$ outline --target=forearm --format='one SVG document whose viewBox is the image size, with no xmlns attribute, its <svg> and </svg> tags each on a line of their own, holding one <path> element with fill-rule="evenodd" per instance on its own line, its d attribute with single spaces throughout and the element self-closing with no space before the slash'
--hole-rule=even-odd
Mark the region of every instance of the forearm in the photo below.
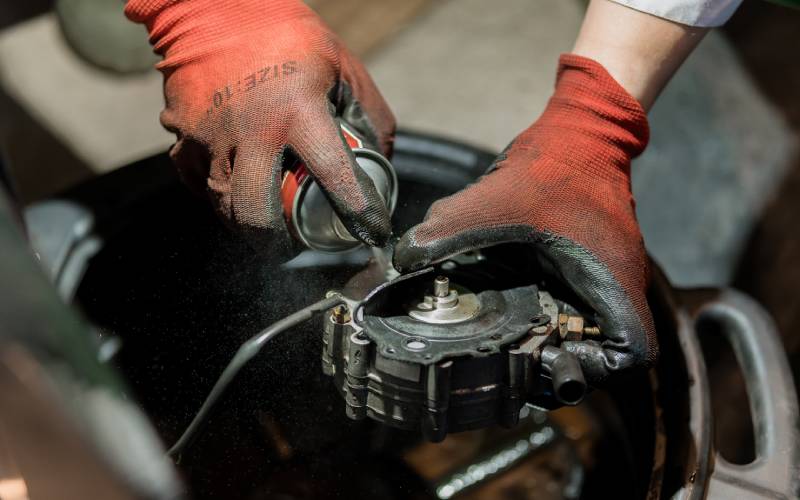
<svg viewBox="0 0 800 500">
<path fill-rule="evenodd" d="M 639 101 L 645 110 L 649 110 L 664 87 L 686 58 L 703 38 L 709 29 L 687 26 L 654 16 L 605 0 L 592 0 L 572 52 L 590 58 L 602 64 L 615 79 L 633 96 Z"/>
</svg>

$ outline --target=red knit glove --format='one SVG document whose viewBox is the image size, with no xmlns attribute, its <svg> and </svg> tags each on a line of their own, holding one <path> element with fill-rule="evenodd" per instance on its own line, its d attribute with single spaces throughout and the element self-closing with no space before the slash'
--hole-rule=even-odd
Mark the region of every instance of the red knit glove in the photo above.
<svg viewBox="0 0 800 500">
<path fill-rule="evenodd" d="M 286 229 L 280 198 L 282 167 L 287 151 L 302 160 L 321 186 L 347 228 L 364 242 L 382 246 L 391 234 L 389 214 L 369 177 L 359 168 L 334 119 L 343 115 L 376 149 L 390 155 L 395 125 L 393 116 L 366 71 L 314 13 L 298 0 L 130 0 L 124 9 L 129 19 L 146 24 L 156 52 L 165 57 L 158 65 L 164 76 L 165 108 L 160 117 L 163 125 L 178 136 L 170 154 L 186 183 L 208 194 L 220 215 L 242 231 L 262 250 L 288 256 L 294 248 Z"/>
<path fill-rule="evenodd" d="M 642 152 L 648 140 L 647 118 L 641 106 L 597 62 L 575 55 L 561 56 L 555 92 L 540 119 L 519 135 L 496 160 L 490 173 L 461 192 L 433 204 L 424 221 L 404 235 L 395 249 L 395 266 L 405 273 L 461 252 L 505 242 L 527 242 L 535 248 L 538 257 L 593 310 L 606 340 L 565 343 L 566 348 L 576 354 L 589 381 L 598 384 L 615 371 L 651 365 L 658 354 L 653 322 L 645 296 L 648 279 L 648 263 L 635 214 L 630 182 L 630 160 Z"/>
</svg>

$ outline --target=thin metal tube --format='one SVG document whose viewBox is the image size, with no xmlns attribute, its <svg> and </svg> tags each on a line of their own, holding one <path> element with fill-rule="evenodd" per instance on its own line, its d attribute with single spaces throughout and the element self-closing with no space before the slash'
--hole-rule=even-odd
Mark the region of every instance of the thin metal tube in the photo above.
<svg viewBox="0 0 800 500">
<path fill-rule="evenodd" d="M 266 343 L 280 333 L 301 323 L 311 318 L 316 314 L 332 308 L 345 302 L 341 295 L 335 294 L 308 306 L 274 323 L 250 339 L 243 343 L 224 370 L 199 410 L 183 434 L 167 453 L 169 457 L 177 458 L 175 462 L 180 462 L 180 455 L 191 442 L 204 423 L 214 405 L 219 399 L 242 368 L 259 353 Z"/>
</svg>

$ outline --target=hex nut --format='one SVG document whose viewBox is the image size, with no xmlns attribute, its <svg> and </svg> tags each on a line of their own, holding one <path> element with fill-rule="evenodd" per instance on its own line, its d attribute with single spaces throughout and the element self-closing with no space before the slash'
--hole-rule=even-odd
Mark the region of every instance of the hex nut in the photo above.
<svg viewBox="0 0 800 500">
<path fill-rule="evenodd" d="M 579 341 L 582 339 L 584 327 L 584 319 L 580 316 L 573 316 L 563 313 L 558 315 L 558 321 L 559 333 L 562 341 Z"/>
</svg>

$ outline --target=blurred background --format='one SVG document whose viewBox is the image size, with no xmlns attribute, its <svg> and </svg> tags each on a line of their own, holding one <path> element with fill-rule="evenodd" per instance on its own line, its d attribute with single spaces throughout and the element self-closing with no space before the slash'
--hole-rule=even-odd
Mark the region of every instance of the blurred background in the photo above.
<svg viewBox="0 0 800 500">
<path fill-rule="evenodd" d="M 755 297 L 773 315 L 797 377 L 800 366 L 800 335 L 794 333 L 800 321 L 800 234 L 797 221 L 800 212 L 800 12 L 762 1 L 746 0 L 726 27 L 711 32 L 669 85 L 649 116 L 653 136 L 648 150 L 634 162 L 634 186 L 638 213 L 649 251 L 678 287 L 737 286 Z M 53 197 L 88 180 L 167 150 L 174 138 L 157 123 L 162 104 L 161 75 L 151 68 L 156 58 L 151 52 L 144 28 L 125 21 L 119 0 L 31 0 L 0 4 L 0 150 L 23 206 Z M 309 2 L 357 54 L 361 55 L 395 113 L 401 128 L 450 138 L 497 152 L 540 114 L 551 92 L 558 55 L 571 49 L 586 3 L 579 0 L 506 0 L 493 4 L 479 0 L 313 0 Z M 718 406 L 746 407 L 741 377 L 728 353 L 717 353 L 711 378 L 731 391 L 715 391 Z M 717 435 L 736 435 L 747 422 L 723 418 L 717 422 Z"/>
</svg>

